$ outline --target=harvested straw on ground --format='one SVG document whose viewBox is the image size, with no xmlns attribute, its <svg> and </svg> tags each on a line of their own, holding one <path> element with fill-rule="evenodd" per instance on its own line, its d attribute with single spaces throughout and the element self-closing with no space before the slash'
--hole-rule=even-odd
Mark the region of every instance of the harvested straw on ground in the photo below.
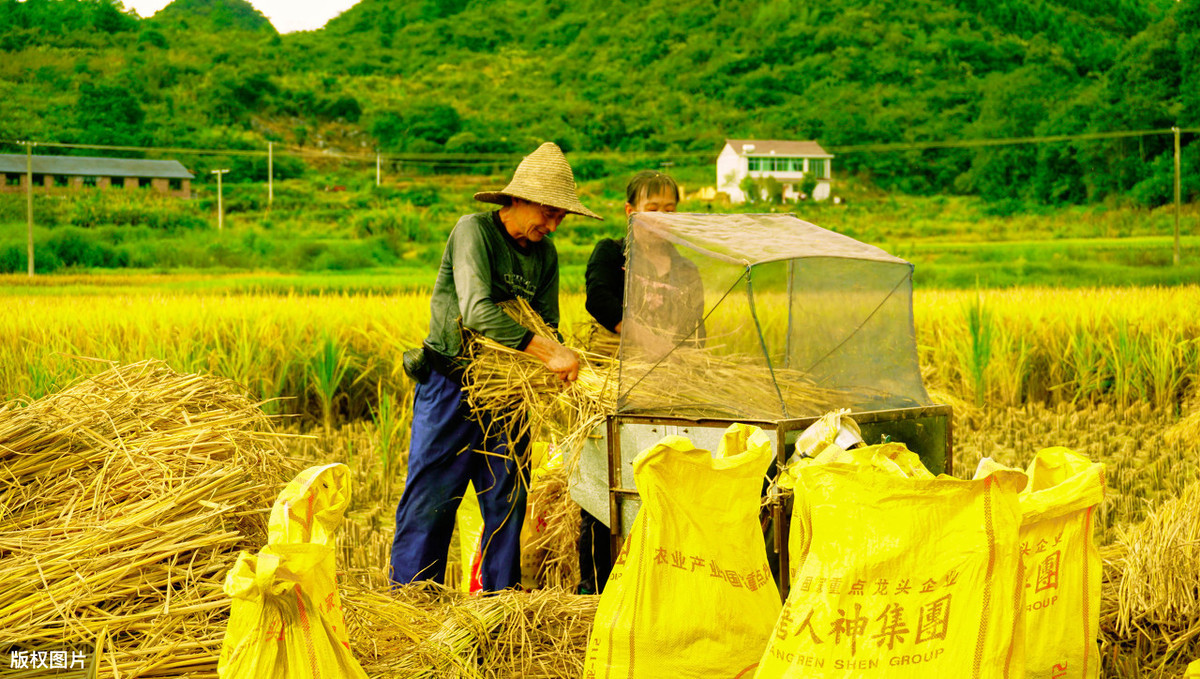
<svg viewBox="0 0 1200 679">
<path fill-rule="evenodd" d="M 1175 677 L 1189 661 L 1200 658 L 1200 482 L 1194 482 L 1177 498 L 1164 502 L 1140 524 L 1117 528 L 1116 540 L 1103 551 L 1105 571 L 1101 608 L 1101 630 L 1106 658 L 1110 665 L 1108 676 Z"/>
<path fill-rule="evenodd" d="M 1200 441 L 1200 410 L 1196 410 L 1173 425 L 1165 432 L 1165 437 L 1168 442 L 1172 443 L 1193 442 Z"/>
<path fill-rule="evenodd" d="M 484 598 L 433 585 L 405 586 L 390 594 L 376 583 L 344 583 L 342 603 L 353 650 L 365 671 L 372 677 L 492 679 L 581 677 L 586 649 L 598 597 L 575 595 L 552 589 L 530 592 L 504 591 Z"/>
<path fill-rule="evenodd" d="M 210 377 L 177 374 L 161 362 L 148 361 L 114 368 L 22 407 L 11 403 L 0 410 L 0 631 L 14 650 L 83 650 L 107 676 L 132 677 L 175 676 L 214 677 L 229 601 L 220 587 L 238 549 L 254 549 L 266 539 L 266 513 L 285 472 L 276 437 L 261 410 L 232 383 Z"/>
</svg>

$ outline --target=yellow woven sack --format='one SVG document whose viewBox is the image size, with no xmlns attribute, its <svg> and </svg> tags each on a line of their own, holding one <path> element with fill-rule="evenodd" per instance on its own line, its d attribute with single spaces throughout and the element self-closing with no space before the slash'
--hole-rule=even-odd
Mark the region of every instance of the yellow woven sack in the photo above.
<svg viewBox="0 0 1200 679">
<path fill-rule="evenodd" d="M 889 444 L 845 451 L 831 449 L 797 470 L 789 549 L 792 588 L 754 676 L 760 679 L 807 677 L 968 678 L 999 677 L 1018 637 L 1014 632 L 1021 593 L 1019 585 L 1019 491 L 1027 484 L 1024 473 L 1003 470 L 982 481 L 964 481 L 945 476 L 933 478 L 904 446 Z"/>
<path fill-rule="evenodd" d="M 908 450 L 900 441 L 852 449 L 848 451 L 834 445 L 828 446 L 812 461 L 819 464 L 844 463 L 861 466 L 874 466 L 884 472 L 912 479 L 931 479 L 935 476 L 925 468 L 918 455 Z"/>
<path fill-rule="evenodd" d="M 480 551 L 483 529 L 483 519 L 477 496 L 472 483 L 469 483 L 456 513 L 456 518 L 460 549 L 460 575 L 459 590 L 466 592 L 478 591 L 481 587 L 476 587 L 479 582 Z"/>
<path fill-rule="evenodd" d="M 1039 451 L 1027 469 L 1029 484 L 1020 497 L 1022 516 L 1020 540 L 1024 579 L 1024 658 L 1014 658 L 1014 663 L 1023 664 L 1025 676 L 1034 679 L 1095 679 L 1100 673 L 1097 639 L 1098 633 L 1102 563 L 1093 535 L 1094 511 L 1104 497 L 1104 465 L 1090 461 L 1066 448 L 1056 447 Z M 993 472 L 998 465 L 981 462 L 977 478 Z"/>
<path fill-rule="evenodd" d="M 547 476 L 563 468 L 564 462 L 561 450 L 555 445 L 542 442 L 534 442 L 531 447 L 531 471 L 525 516 L 520 533 L 521 586 L 530 590 L 538 589 L 543 586 L 540 575 L 549 552 L 544 544 L 549 528 L 548 517 L 553 508 L 552 503 L 548 504 L 543 485 Z"/>
<path fill-rule="evenodd" d="M 343 463 L 307 468 L 285 487 L 275 503 L 270 517 L 268 543 L 255 556 L 243 551 L 224 582 L 224 592 L 232 598 L 231 612 L 217 670 L 221 679 L 301 679 L 366 678 L 351 652 L 335 581 L 335 535 L 350 499 L 349 470 Z"/>
<path fill-rule="evenodd" d="M 749 677 L 780 610 L 780 600 L 769 569 L 763 536 L 758 520 L 762 482 L 772 454 L 770 439 L 758 428 L 736 423 L 727 429 L 715 456 L 680 436 L 669 436 L 634 459 L 634 475 L 643 502 L 600 600 L 586 656 L 584 677 L 588 679 L 729 679 Z"/>
</svg>

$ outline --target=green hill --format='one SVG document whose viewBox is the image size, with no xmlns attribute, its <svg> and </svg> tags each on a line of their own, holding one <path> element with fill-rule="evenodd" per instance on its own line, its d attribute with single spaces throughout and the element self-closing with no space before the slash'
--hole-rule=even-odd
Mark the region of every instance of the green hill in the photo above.
<svg viewBox="0 0 1200 679">
<path fill-rule="evenodd" d="M 175 0 L 155 14 L 147 23 L 163 28 L 170 28 L 178 30 L 196 30 L 214 33 L 226 33 L 230 31 L 276 34 L 276 30 L 267 18 L 246 0 Z"/>
<path fill-rule="evenodd" d="M 303 147 L 412 153 L 519 154 L 550 138 L 580 156 L 584 175 L 624 170 L 609 154 L 637 154 L 640 162 L 710 165 L 724 138 L 813 138 L 830 148 L 1200 126 L 1200 0 L 994 0 L 834 0 L 821 4 L 773 0 L 672 0 L 620 1 L 364 0 L 318 31 L 278 36 L 262 16 L 242 0 L 178 0 L 148 21 L 122 13 L 112 0 L 0 0 L 0 92 L 12 113 L 0 117 L 0 138 L 226 148 L 261 148 L 268 140 Z M 1163 136 L 996 147 L 838 153 L 837 172 L 889 189 L 920 193 L 967 193 L 998 200 L 1076 203 L 1118 197 L 1153 206 L 1171 199 L 1171 137 Z M 1200 195 L 1200 142 L 1184 134 L 1186 192 Z"/>
</svg>

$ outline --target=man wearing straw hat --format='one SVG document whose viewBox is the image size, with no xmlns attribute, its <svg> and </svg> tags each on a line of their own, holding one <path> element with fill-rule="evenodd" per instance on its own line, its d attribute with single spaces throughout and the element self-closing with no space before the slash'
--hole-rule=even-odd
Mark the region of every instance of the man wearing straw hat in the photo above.
<svg viewBox="0 0 1200 679">
<path fill-rule="evenodd" d="M 571 168 L 557 144 L 546 142 L 522 160 L 505 189 L 475 194 L 475 200 L 502 205 L 497 211 L 462 216 L 450 234 L 432 293 L 430 330 L 417 361 L 406 355 L 405 368 L 417 381 L 406 487 L 396 511 L 396 526 L 391 555 L 391 581 L 399 585 L 421 580 L 444 581 L 447 557 L 457 507 L 469 482 L 475 486 L 484 520 L 482 572 L 482 588 L 495 592 L 521 583 L 519 536 L 524 517 L 528 471 L 515 462 L 529 445 L 528 437 L 512 442 L 485 416 L 482 422 L 470 418 L 461 390 L 463 327 L 540 359 L 546 368 L 565 381 L 575 380 L 579 369 L 577 356 L 554 338 L 535 335 L 505 314 L 496 304 L 517 297 L 525 298 L 550 326 L 556 327 L 559 320 L 557 252 L 549 236 L 569 213 L 601 219 L 580 202 Z"/>
</svg>

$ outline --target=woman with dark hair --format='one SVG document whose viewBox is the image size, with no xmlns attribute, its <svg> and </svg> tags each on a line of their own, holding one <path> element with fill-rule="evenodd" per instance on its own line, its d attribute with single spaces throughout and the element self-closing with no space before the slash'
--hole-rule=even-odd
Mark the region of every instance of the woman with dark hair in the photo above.
<svg viewBox="0 0 1200 679">
<path fill-rule="evenodd" d="M 623 326 L 625 268 L 625 239 L 606 238 L 599 241 L 593 250 L 586 268 L 586 309 L 600 325 L 612 332 L 619 334 Z M 675 212 L 680 198 L 679 186 L 670 176 L 654 171 L 646 170 L 635 175 L 627 186 L 627 199 L 625 210 L 627 217 L 636 212 Z"/>
<path fill-rule="evenodd" d="M 638 244 L 633 269 L 628 274 L 639 284 L 634 288 L 648 294 L 630 302 L 629 311 L 632 326 L 627 327 L 625 296 L 627 239 L 602 239 L 595 247 L 586 268 L 586 309 L 599 324 L 611 332 L 636 336 L 633 343 L 643 350 L 653 347 L 666 353 L 680 341 L 692 336 L 703 338 L 702 316 L 703 297 L 698 269 L 668 242 L 648 232 L 639 232 L 633 240 Z M 580 545 L 581 593 L 602 593 L 611 570 L 611 536 L 607 526 L 583 509 Z M 627 185 L 626 217 L 638 212 L 675 212 L 681 197 L 678 183 L 668 175 L 654 171 L 641 171 Z"/>
</svg>

